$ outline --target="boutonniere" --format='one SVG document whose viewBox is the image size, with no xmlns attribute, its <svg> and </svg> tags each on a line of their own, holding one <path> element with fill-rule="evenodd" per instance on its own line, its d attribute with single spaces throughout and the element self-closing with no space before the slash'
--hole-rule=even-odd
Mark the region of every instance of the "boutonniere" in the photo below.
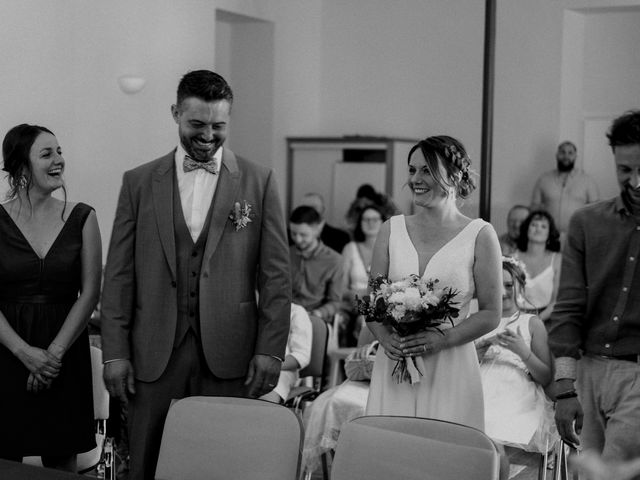
<svg viewBox="0 0 640 480">
<path fill-rule="evenodd" d="M 250 219 L 253 215 L 251 212 L 252 206 L 245 200 L 241 202 L 235 202 L 234 207 L 229 215 L 229 219 L 231 219 L 235 227 L 235 230 L 238 231 L 246 226 L 253 221 Z"/>
</svg>

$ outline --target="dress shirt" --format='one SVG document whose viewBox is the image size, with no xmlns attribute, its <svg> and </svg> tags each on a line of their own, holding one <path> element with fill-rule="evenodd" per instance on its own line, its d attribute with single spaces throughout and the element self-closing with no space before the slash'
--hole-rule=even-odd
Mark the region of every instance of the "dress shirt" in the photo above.
<svg viewBox="0 0 640 480">
<path fill-rule="evenodd" d="M 565 378 L 575 379 L 576 360 L 583 353 L 608 356 L 640 354 L 640 269 L 638 265 L 640 253 L 640 219 L 632 215 L 620 196 L 613 199 L 587 206 L 577 211 L 572 218 L 563 257 L 559 290 L 555 307 L 549 322 L 549 344 L 556 359 L 556 379 Z"/>
<path fill-rule="evenodd" d="M 342 256 L 319 241 L 317 247 L 310 252 L 301 253 L 295 246 L 290 246 L 290 252 L 293 292 L 292 301 L 302 306 L 308 311 L 316 310 L 324 320 L 330 320 L 340 307 L 344 288 L 344 269 Z"/>
<path fill-rule="evenodd" d="M 585 205 L 599 200 L 598 190 L 594 180 L 586 174 L 574 169 L 565 176 L 556 170 L 544 173 L 538 180 L 534 188 L 532 199 L 532 208 L 541 208 L 548 211 L 553 217 L 557 227 L 560 232 L 566 233 L 571 217 L 575 211 Z"/>
<path fill-rule="evenodd" d="M 182 145 L 179 142 L 175 154 L 175 163 L 177 179 L 183 213 L 187 227 L 194 242 L 197 240 L 205 223 L 207 214 L 215 193 L 219 175 L 212 174 L 201 168 L 185 173 L 183 169 L 183 163 L 186 153 Z M 216 164 L 218 171 L 220 171 L 223 147 L 220 147 L 214 155 L 214 160 Z"/>
</svg>

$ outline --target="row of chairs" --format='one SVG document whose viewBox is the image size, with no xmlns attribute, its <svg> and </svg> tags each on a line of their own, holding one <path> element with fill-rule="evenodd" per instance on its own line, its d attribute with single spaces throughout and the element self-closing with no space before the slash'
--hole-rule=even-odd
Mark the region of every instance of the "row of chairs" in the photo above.
<svg viewBox="0 0 640 480">
<path fill-rule="evenodd" d="M 225 479 L 234 478 L 246 480 L 299 480 L 303 439 L 303 427 L 299 416 L 286 407 L 255 399 L 220 397 L 189 397 L 174 402 L 170 408 L 165 425 L 156 475 L 156 480 Z M 500 456 L 495 444 L 481 431 L 454 423 L 424 418 L 381 416 L 363 416 L 348 422 L 342 429 L 331 470 L 331 480 L 370 480 L 391 478 L 456 480 L 473 479 L 498 479 Z"/>
</svg>

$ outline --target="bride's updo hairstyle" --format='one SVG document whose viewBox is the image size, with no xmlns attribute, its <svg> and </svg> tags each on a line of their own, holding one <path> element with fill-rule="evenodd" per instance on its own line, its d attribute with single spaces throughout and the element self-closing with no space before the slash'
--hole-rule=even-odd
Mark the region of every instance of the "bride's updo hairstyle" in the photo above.
<svg viewBox="0 0 640 480">
<path fill-rule="evenodd" d="M 413 153 L 419 148 L 423 154 L 430 172 L 434 180 L 443 190 L 448 191 L 453 188 L 457 198 L 465 199 L 475 190 L 476 186 L 474 179 L 472 178 L 470 169 L 471 161 L 462 143 L 456 139 L 452 137 L 444 135 L 432 136 L 422 140 L 412 147 L 408 156 L 408 162 Z M 443 178 L 440 172 L 439 165 L 440 160 L 445 168 L 447 178 Z"/>
<path fill-rule="evenodd" d="M 21 124 L 14 127 L 8 131 L 3 141 L 2 147 L 3 163 L 3 170 L 8 173 L 8 181 L 10 189 L 7 194 L 7 198 L 12 198 L 16 197 L 19 190 L 23 188 L 28 189 L 31 183 L 31 165 L 29 160 L 31 148 L 39 135 L 44 132 L 54 135 L 50 130 L 45 127 L 35 125 Z"/>
</svg>

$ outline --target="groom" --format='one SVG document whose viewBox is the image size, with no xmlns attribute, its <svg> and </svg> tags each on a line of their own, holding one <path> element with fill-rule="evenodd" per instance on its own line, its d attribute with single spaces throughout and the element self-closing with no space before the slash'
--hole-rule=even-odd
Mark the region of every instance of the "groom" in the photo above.
<svg viewBox="0 0 640 480">
<path fill-rule="evenodd" d="M 153 479 L 165 419 L 171 400 L 193 395 L 213 395 L 258 397 L 272 390 L 277 382 L 289 330 L 291 290 L 287 238 L 284 219 L 272 171 L 237 156 L 224 146 L 233 98 L 232 90 L 222 77 L 207 70 L 188 72 L 179 83 L 176 104 L 170 108 L 178 127 L 179 141 L 176 149 L 162 157 L 124 173 L 108 255 L 102 301 L 102 332 L 105 383 L 111 395 L 129 403 L 130 479 Z"/>
</svg>

